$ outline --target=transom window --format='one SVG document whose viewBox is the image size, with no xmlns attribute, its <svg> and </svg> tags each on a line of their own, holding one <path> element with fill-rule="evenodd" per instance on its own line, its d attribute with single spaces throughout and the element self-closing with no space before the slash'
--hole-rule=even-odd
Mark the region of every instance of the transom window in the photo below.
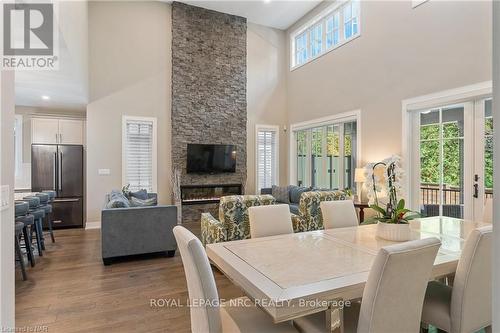
<svg viewBox="0 0 500 333">
<path fill-rule="evenodd" d="M 322 24 L 317 24 L 316 26 L 312 27 L 310 32 L 311 40 L 311 53 L 313 57 L 318 56 L 322 51 L 322 36 L 323 36 L 322 32 L 322 28 L 323 28 Z"/>
<path fill-rule="evenodd" d="M 340 13 L 336 12 L 326 19 L 326 48 L 330 48 L 335 45 L 339 44 L 339 29 Z"/>
<path fill-rule="evenodd" d="M 292 54 L 291 69 L 300 66 L 342 45 L 360 35 L 360 7 L 359 0 L 352 0 L 348 1 L 338 1 L 304 26 L 291 35 L 291 46 Z"/>
<path fill-rule="evenodd" d="M 305 63 L 307 60 L 307 32 L 306 34 L 305 32 L 300 35 L 296 37 L 295 44 L 295 54 L 297 59 L 297 63 Z"/>
<path fill-rule="evenodd" d="M 359 6 L 358 2 L 351 2 L 345 5 L 343 12 L 344 18 L 344 39 L 348 39 L 357 34 L 358 26 L 358 16 Z"/>
</svg>

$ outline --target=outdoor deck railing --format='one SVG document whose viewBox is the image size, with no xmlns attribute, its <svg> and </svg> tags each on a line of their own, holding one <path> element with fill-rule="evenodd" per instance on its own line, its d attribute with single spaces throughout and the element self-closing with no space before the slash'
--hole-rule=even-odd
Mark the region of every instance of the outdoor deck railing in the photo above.
<svg viewBox="0 0 500 333">
<path fill-rule="evenodd" d="M 420 201 L 422 205 L 428 205 L 439 204 L 439 189 L 437 185 L 431 184 L 426 184 L 421 186 L 420 191 Z M 443 205 L 458 205 L 463 204 L 463 191 L 458 188 L 443 188 Z M 485 198 L 493 198 L 493 189 L 485 189 Z"/>
</svg>

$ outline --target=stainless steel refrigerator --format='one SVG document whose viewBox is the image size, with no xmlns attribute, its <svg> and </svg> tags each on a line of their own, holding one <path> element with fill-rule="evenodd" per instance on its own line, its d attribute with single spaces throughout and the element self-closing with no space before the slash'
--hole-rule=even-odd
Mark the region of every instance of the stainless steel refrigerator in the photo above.
<svg viewBox="0 0 500 333">
<path fill-rule="evenodd" d="M 32 183 L 31 187 L 33 192 L 41 192 L 44 190 L 54 190 L 57 194 L 53 204 L 53 212 L 52 217 L 55 228 L 70 227 L 83 227 L 84 187 L 84 179 L 83 146 L 79 145 L 62 145 L 40 144 L 33 144 L 31 152 L 32 162 L 32 175 L 31 179 Z"/>
</svg>

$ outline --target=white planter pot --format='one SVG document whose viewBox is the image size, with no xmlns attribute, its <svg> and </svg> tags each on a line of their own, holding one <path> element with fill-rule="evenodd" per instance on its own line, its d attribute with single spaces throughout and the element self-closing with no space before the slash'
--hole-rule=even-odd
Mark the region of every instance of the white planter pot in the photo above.
<svg viewBox="0 0 500 333">
<path fill-rule="evenodd" d="M 387 240 L 391 241 L 402 242 L 411 240 L 411 230 L 409 224 L 398 224 L 378 222 L 377 227 L 377 231 L 376 235 L 381 238 Z"/>
</svg>

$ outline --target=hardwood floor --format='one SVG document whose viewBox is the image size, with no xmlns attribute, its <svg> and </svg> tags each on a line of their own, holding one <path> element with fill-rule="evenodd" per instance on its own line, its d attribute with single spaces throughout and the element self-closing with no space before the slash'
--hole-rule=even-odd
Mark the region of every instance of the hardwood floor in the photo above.
<svg viewBox="0 0 500 333">
<path fill-rule="evenodd" d="M 16 327 L 26 327 L 45 326 L 49 332 L 190 332 L 189 310 L 186 305 L 188 295 L 181 258 L 178 253 L 172 258 L 158 256 L 118 262 L 110 266 L 104 266 L 101 259 L 100 230 L 56 230 L 56 243 L 47 243 L 47 249 L 42 258 L 38 257 L 36 267 L 28 269 L 28 281 L 22 281 L 19 270 L 16 270 Z M 219 272 L 215 270 L 215 275 L 220 297 L 226 299 L 241 296 L 241 291 Z M 174 299 L 184 307 L 154 307 L 150 305 L 152 299 Z M 188 226 L 195 234 L 199 234 L 199 226 Z"/>
</svg>

